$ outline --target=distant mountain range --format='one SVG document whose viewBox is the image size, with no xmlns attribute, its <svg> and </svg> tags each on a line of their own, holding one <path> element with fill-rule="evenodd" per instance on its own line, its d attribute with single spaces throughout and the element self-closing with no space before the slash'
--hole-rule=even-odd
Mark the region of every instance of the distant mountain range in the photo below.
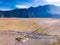
<svg viewBox="0 0 60 45">
<path fill-rule="evenodd" d="M 32 7 L 31 7 L 27 9 L 16 9 L 8 11 L 0 11 L 0 17 L 5 17 L 10 18 L 11 17 L 24 18 L 32 18 L 33 17 L 38 18 L 36 17 L 41 18 L 59 18 L 60 16 L 60 6 L 48 5 L 43 5 L 45 6 Z"/>
</svg>

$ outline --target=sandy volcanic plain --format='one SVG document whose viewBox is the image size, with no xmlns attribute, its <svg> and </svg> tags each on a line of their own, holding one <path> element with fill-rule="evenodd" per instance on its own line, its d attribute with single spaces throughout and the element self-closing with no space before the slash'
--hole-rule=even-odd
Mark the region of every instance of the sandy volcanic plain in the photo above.
<svg viewBox="0 0 60 45">
<path fill-rule="evenodd" d="M 27 32 L 31 32 L 39 28 L 39 31 L 37 32 L 41 32 L 41 31 L 46 33 L 49 32 L 49 34 L 53 34 L 51 33 L 59 35 L 60 34 L 59 30 L 60 32 L 60 27 L 59 29 L 60 25 L 60 19 L 47 18 L 0 18 L 0 30 L 5 31 L 11 30 L 14 31 Z"/>
<path fill-rule="evenodd" d="M 0 45 L 56 45 L 60 45 L 58 42 L 58 41 L 60 38 L 60 19 L 48 18 L 0 18 Z M 38 30 L 35 32 L 40 33 L 54 36 L 57 35 L 59 36 L 58 40 L 56 39 L 51 38 L 50 40 L 47 36 L 45 37 L 49 39 L 29 39 L 29 41 L 25 43 L 22 44 L 22 43 L 16 41 L 15 38 L 21 36 L 19 35 L 11 35 L 11 32 L 7 32 L 10 31 L 25 32 L 31 32 L 29 33 L 36 31 L 34 30 Z M 16 34 L 15 32 L 14 34 Z M 43 36 L 42 35 L 42 37 L 43 37 Z M 55 42 L 56 42 L 57 43 L 55 43 Z M 54 44 L 53 44 L 53 43 L 54 43 Z"/>
</svg>

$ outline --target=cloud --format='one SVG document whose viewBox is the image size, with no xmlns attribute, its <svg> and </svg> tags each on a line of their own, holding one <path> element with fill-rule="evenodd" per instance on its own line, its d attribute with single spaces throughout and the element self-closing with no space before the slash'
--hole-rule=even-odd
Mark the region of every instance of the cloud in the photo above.
<svg viewBox="0 0 60 45">
<path fill-rule="evenodd" d="M 1 9 L 0 10 L 3 10 L 2 8 L 4 8 L 4 11 L 5 10 L 8 10 L 18 8 L 28 8 L 32 6 L 32 7 L 36 7 L 42 4 L 45 4 L 45 1 L 43 0 L 0 0 L 0 2 L 4 2 L 2 3 L 1 3 L 0 7 Z M 7 9 L 5 9 L 5 8 L 9 8 Z"/>
<path fill-rule="evenodd" d="M 21 9 L 25 8 L 29 8 L 29 6 L 25 5 L 16 5 L 16 8 L 23 8 Z"/>
<path fill-rule="evenodd" d="M 6 7 L 7 8 L 10 10 L 10 9 L 21 8 L 28 8 L 32 6 L 32 7 L 36 7 L 41 5 L 45 5 L 49 4 L 53 5 L 60 6 L 60 0 L 0 0 L 0 7 L 2 11 L 3 9 L 1 8 L 4 8 L 4 11 Z M 6 10 L 7 10 L 8 9 L 6 9 Z"/>
<path fill-rule="evenodd" d="M 45 1 L 43 0 L 27 0 L 23 1 L 23 0 L 19 2 L 18 0 L 15 2 L 17 2 L 15 7 L 20 7 L 20 5 L 23 6 L 25 5 L 27 8 L 33 6 L 31 7 L 36 7 L 40 5 L 44 5 L 45 3 Z M 22 8 L 23 8 L 23 7 L 22 6 Z"/>
<path fill-rule="evenodd" d="M 60 6 L 60 0 L 46 0 L 46 3 L 49 4 L 53 5 Z"/>
<path fill-rule="evenodd" d="M 4 11 L 8 11 L 13 9 L 7 8 L 0 8 L 0 10 Z"/>
<path fill-rule="evenodd" d="M 46 5 L 46 3 L 47 5 L 46 0 L 34 0 L 34 2 L 30 4 L 32 4 L 32 7 L 36 7 L 42 5 Z"/>
<path fill-rule="evenodd" d="M 47 3 L 56 3 L 60 2 L 60 0 L 46 0 Z"/>
</svg>

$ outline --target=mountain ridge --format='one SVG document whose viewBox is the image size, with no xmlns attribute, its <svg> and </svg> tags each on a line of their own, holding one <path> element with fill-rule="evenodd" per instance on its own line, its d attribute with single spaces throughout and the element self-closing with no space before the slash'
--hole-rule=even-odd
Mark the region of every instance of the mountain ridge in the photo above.
<svg viewBox="0 0 60 45">
<path fill-rule="evenodd" d="M 19 9 L 17 8 L 13 10 L 7 11 L 0 11 L 0 17 L 6 17 L 10 18 L 11 17 L 24 18 L 32 18 L 30 17 L 34 18 L 32 17 L 37 18 L 35 17 L 42 18 L 57 18 L 55 17 L 59 18 L 60 16 L 60 12 L 59 14 L 60 10 L 60 6 L 48 5 L 43 5 L 45 6 L 32 7 L 31 7 L 27 9 Z"/>
</svg>

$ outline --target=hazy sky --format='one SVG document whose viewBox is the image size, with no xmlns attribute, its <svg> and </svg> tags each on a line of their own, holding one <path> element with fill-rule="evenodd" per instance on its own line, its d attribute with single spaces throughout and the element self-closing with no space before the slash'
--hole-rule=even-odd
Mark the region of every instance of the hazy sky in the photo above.
<svg viewBox="0 0 60 45">
<path fill-rule="evenodd" d="M 40 5 L 45 5 L 50 4 L 58 6 L 60 6 L 60 0 L 0 0 L 0 10 L 9 10 L 17 8 L 28 8 L 32 6 L 32 7 L 36 7 Z"/>
</svg>

